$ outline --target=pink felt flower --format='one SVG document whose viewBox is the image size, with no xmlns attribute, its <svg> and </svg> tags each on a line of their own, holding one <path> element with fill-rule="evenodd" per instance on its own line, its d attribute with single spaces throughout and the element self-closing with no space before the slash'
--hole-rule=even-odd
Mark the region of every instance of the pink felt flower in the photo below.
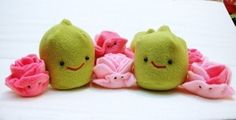
<svg viewBox="0 0 236 120">
<path fill-rule="evenodd" d="M 230 69 L 226 66 L 225 65 L 212 62 L 208 61 L 209 60 L 205 60 L 201 63 L 194 63 L 191 65 L 191 69 L 192 70 L 188 71 L 188 80 L 182 86 L 187 90 L 193 93 L 203 97 L 215 99 L 218 98 L 227 98 L 233 95 L 234 93 L 234 91 L 232 87 L 230 87 L 231 73 Z"/>
<path fill-rule="evenodd" d="M 132 56 L 134 56 L 132 51 L 131 50 L 126 48 L 127 39 L 120 37 L 117 33 L 109 31 L 103 31 L 101 34 L 96 36 L 95 41 L 96 41 L 95 50 L 96 58 L 102 57 L 103 56 L 108 53 L 120 53 L 124 54 L 129 57 L 132 58 L 134 57 Z"/>
<path fill-rule="evenodd" d="M 202 54 L 201 52 L 196 49 L 188 49 L 189 64 L 189 69 L 191 69 L 191 65 L 195 62 L 200 63 L 202 63 L 205 58 Z"/>
<path fill-rule="evenodd" d="M 120 88 L 131 87 L 135 85 L 136 81 L 136 80 L 132 72 L 131 72 L 133 64 L 133 60 L 120 53 L 116 54 L 108 53 L 110 54 L 106 54 L 104 57 L 98 58 L 96 62 L 97 62 L 96 66 L 94 68 L 95 78 L 92 82 L 103 87 L 110 88 Z"/>
<path fill-rule="evenodd" d="M 36 96 L 44 92 L 48 87 L 49 81 L 49 77 L 48 73 L 45 69 L 45 65 L 44 61 L 38 58 L 37 57 L 36 55 L 32 54 L 29 55 L 14 62 L 16 63 L 10 66 L 11 71 L 11 75 L 8 76 L 5 81 L 7 86 L 13 90 L 13 91 L 22 96 L 28 97 L 32 96 Z"/>
</svg>

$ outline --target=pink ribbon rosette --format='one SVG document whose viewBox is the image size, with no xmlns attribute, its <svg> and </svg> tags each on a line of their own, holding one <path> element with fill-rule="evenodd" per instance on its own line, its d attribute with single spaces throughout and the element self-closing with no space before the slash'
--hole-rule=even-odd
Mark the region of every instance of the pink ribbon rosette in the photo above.
<svg viewBox="0 0 236 120">
<path fill-rule="evenodd" d="M 133 64 L 133 60 L 124 55 L 119 53 L 118 54 L 114 54 L 111 53 L 107 54 L 103 57 L 98 58 L 96 62 L 96 66 L 94 68 L 95 79 L 92 82 L 100 86 L 108 88 L 125 88 L 135 86 L 136 82 L 136 80 L 132 72 L 131 72 Z"/>
<path fill-rule="evenodd" d="M 22 96 L 27 97 L 36 96 L 42 93 L 46 90 L 47 90 L 49 82 L 49 77 L 48 73 L 45 69 L 45 65 L 44 61 L 38 58 L 37 57 L 36 55 L 32 54 L 29 55 L 14 62 L 16 63 L 10 66 L 11 71 L 11 75 L 9 75 L 6 79 L 5 84 L 16 93 Z"/>
</svg>

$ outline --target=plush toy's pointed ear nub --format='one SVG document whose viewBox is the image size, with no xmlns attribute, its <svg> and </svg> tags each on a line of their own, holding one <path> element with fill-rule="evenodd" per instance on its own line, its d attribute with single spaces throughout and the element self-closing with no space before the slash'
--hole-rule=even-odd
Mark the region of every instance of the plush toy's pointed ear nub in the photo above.
<svg viewBox="0 0 236 120">
<path fill-rule="evenodd" d="M 63 19 L 61 22 L 61 24 L 68 25 L 72 25 L 72 23 L 67 19 Z"/>
<path fill-rule="evenodd" d="M 159 31 L 166 31 L 171 32 L 170 28 L 166 25 L 161 26 L 158 30 Z"/>
<path fill-rule="evenodd" d="M 155 30 L 151 28 L 150 28 L 145 32 L 147 33 L 151 33 L 155 32 Z"/>
</svg>

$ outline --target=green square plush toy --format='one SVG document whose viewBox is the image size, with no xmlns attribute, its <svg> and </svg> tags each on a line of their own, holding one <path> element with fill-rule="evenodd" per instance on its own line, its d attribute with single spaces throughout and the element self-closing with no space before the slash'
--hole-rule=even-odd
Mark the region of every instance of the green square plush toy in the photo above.
<svg viewBox="0 0 236 120">
<path fill-rule="evenodd" d="M 188 64 L 187 48 L 184 40 L 180 38 L 173 34 L 167 26 L 163 26 L 156 31 L 155 32 L 152 28 L 145 32 L 140 32 L 135 35 L 134 39 L 131 44 L 131 48 L 134 50 L 135 54 L 134 67 L 135 75 L 137 80 L 137 84 L 141 87 L 146 89 L 155 90 L 168 90 L 176 88 L 179 85 L 185 80 L 187 74 Z"/>
<path fill-rule="evenodd" d="M 40 57 L 45 61 L 47 70 L 49 71 L 50 79 L 51 86 L 56 89 L 70 89 L 82 86 L 88 83 L 91 79 L 93 68 L 95 56 L 95 50 L 93 45 L 92 40 L 88 34 L 84 31 L 78 28 L 71 24 L 69 20 L 64 19 L 61 23 L 53 27 L 49 30 L 46 33 L 43 37 L 40 44 Z"/>
</svg>

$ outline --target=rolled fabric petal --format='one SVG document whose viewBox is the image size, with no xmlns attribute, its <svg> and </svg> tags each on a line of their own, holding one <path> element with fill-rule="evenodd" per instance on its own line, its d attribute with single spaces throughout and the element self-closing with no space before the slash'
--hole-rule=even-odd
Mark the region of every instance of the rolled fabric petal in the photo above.
<svg viewBox="0 0 236 120">
<path fill-rule="evenodd" d="M 117 67 L 117 71 L 119 71 L 121 73 L 125 73 L 131 71 L 131 69 L 133 65 L 132 63 L 134 62 L 130 59 L 126 58 L 126 59 L 121 60 L 121 62 L 119 66 Z"/>
<path fill-rule="evenodd" d="M 107 66 L 113 71 L 117 70 L 116 69 L 116 65 L 114 65 L 115 63 L 111 60 L 105 57 L 101 57 L 103 58 L 98 58 L 96 62 L 97 66 L 99 64 L 103 64 Z"/>
<path fill-rule="evenodd" d="M 213 65 L 213 66 L 206 69 L 206 70 L 210 77 L 211 78 L 207 80 L 207 83 L 212 84 L 217 84 L 224 83 L 228 84 L 227 81 L 231 81 L 229 79 L 231 78 L 227 77 L 231 74 L 230 70 L 228 68 L 227 69 L 225 65 Z"/>
<path fill-rule="evenodd" d="M 95 38 L 95 42 L 96 40 L 97 45 L 102 47 L 104 44 L 105 40 L 113 38 L 117 38 L 120 37 L 117 33 L 109 31 L 102 31 L 100 35 L 97 35 Z"/>
<path fill-rule="evenodd" d="M 105 53 L 105 47 L 101 47 L 97 45 L 95 45 L 95 52 L 96 58 L 103 56 Z"/>
<path fill-rule="evenodd" d="M 192 67 L 192 72 L 196 74 L 200 75 L 205 79 L 209 79 L 209 77 L 207 73 L 202 67 L 195 63 L 193 63 L 191 69 Z"/>
<path fill-rule="evenodd" d="M 199 80 L 205 80 L 203 79 L 205 78 L 200 75 L 193 73 L 195 72 L 189 71 L 188 72 L 188 81 Z"/>
<path fill-rule="evenodd" d="M 104 78 L 105 76 L 113 73 L 113 71 L 108 65 L 104 64 L 99 64 L 94 67 L 94 72 L 96 76 L 96 77 L 100 78 Z"/>
<path fill-rule="evenodd" d="M 124 54 L 128 57 L 134 59 L 134 54 L 131 49 L 127 48 L 127 50 L 126 48 Z"/>
<path fill-rule="evenodd" d="M 194 63 L 202 63 L 205 59 L 205 58 L 202 53 L 198 50 L 194 48 L 189 48 L 188 51 L 189 65 L 189 71 L 191 69 L 191 65 Z"/>
</svg>

